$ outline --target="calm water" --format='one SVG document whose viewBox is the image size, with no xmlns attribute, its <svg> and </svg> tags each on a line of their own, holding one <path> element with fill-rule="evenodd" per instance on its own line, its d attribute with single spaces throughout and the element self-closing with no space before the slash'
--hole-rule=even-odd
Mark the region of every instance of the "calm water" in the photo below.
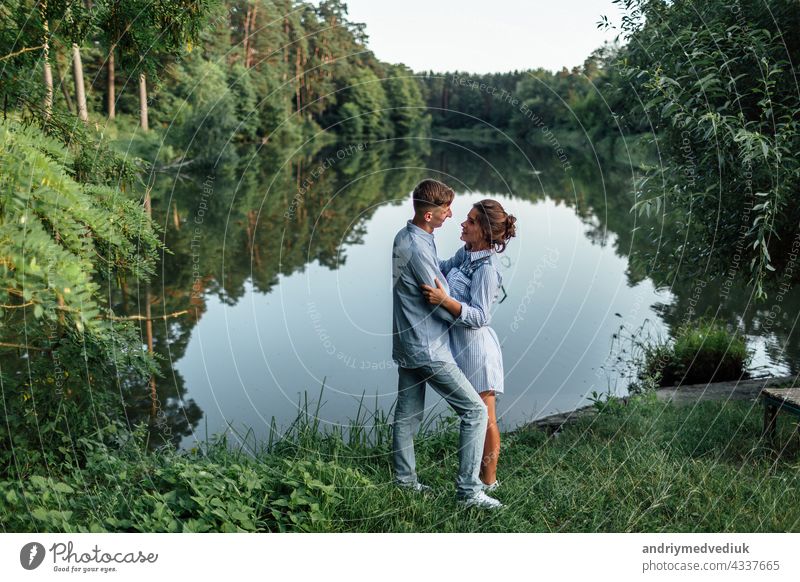
<svg viewBox="0 0 800 582">
<path fill-rule="evenodd" d="M 506 372 L 506 393 L 497 404 L 501 425 L 506 430 L 533 419 L 587 404 L 593 392 L 624 394 L 628 383 L 616 364 L 622 345 L 612 340 L 622 325 L 666 336 L 680 321 L 690 299 L 697 311 L 741 326 L 755 353 L 753 368 L 759 373 L 788 373 L 787 353 L 799 350 L 779 321 L 765 329 L 764 314 L 750 304 L 744 286 L 722 302 L 710 284 L 695 295 L 690 283 L 658 289 L 644 268 L 651 242 L 640 240 L 638 219 L 629 212 L 631 164 L 603 160 L 575 148 L 568 169 L 545 148 L 522 152 L 518 149 L 434 142 L 421 151 L 398 144 L 336 144 L 315 152 L 251 151 L 237 167 L 159 179 L 155 192 L 154 213 L 163 222 L 167 245 L 175 253 L 165 257 L 162 276 L 148 288 L 118 290 L 116 309 L 142 313 L 147 300 L 156 314 L 190 311 L 155 327 L 155 350 L 164 357 L 157 391 L 168 422 L 165 436 L 183 447 L 230 428 L 266 439 L 272 418 L 283 428 L 295 418 L 304 393 L 315 400 L 325 384 L 319 418 L 328 427 L 355 417 L 361 399 L 369 410 L 391 408 L 396 392 L 396 370 L 391 358 L 391 242 L 412 214 L 409 192 L 421 177 L 438 177 L 455 187 L 454 217 L 435 233 L 440 257 L 450 257 L 459 247 L 459 225 L 475 201 L 491 196 L 518 218 L 518 234 L 502 257 L 505 300 L 495 306 L 491 323 L 502 342 Z M 148 409 L 147 388 L 130 397 L 132 414 Z M 428 390 L 429 414 L 446 410 L 435 393 Z M 796 305 L 799 298 L 793 290 L 788 300 Z"/>
</svg>

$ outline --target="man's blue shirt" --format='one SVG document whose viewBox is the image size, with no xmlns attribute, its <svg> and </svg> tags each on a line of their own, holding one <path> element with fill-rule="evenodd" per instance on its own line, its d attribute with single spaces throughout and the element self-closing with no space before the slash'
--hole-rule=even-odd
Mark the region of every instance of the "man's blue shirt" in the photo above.
<svg viewBox="0 0 800 582">
<path fill-rule="evenodd" d="M 429 305 L 421 292 L 420 285 L 425 284 L 435 288 L 434 278 L 438 279 L 449 294 L 447 281 L 439 269 L 434 237 L 408 220 L 407 226 L 398 232 L 394 240 L 392 257 L 393 277 L 393 360 L 404 368 L 414 368 L 435 362 L 455 362 L 450 350 L 448 330 L 455 318 L 442 307 Z"/>
</svg>

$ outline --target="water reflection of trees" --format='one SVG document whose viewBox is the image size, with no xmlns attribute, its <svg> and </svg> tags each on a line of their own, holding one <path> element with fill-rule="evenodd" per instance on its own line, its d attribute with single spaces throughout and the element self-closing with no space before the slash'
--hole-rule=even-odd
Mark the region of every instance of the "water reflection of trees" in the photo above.
<svg viewBox="0 0 800 582">
<path fill-rule="evenodd" d="M 129 288 L 124 280 L 113 293 L 116 312 L 145 315 L 148 301 L 153 315 L 153 349 L 160 359 L 160 377 L 156 379 L 156 391 L 160 406 L 159 418 L 154 421 L 149 386 L 130 384 L 125 391 L 130 420 L 150 419 L 156 442 L 168 441 L 176 445 L 198 425 L 203 413 L 192 399 L 187 400 L 185 380 L 173 365 L 184 356 L 194 328 L 206 310 L 210 297 L 232 306 L 244 296 L 250 286 L 258 293 L 270 293 L 281 277 L 303 270 L 312 261 L 333 269 L 346 262 L 346 245 L 362 243 L 366 223 L 383 203 L 403 203 L 422 174 L 427 150 L 400 142 L 385 142 L 353 148 L 350 144 L 334 144 L 292 153 L 269 147 L 241 154 L 239 164 L 187 176 L 159 176 L 152 190 L 154 219 L 164 226 L 165 243 L 170 252 L 163 257 L 161 272 L 148 288 Z M 147 344 L 147 335 L 142 322 L 142 343 Z M 173 317 L 162 317 L 186 311 Z"/>
<path fill-rule="evenodd" d="M 467 191 L 477 191 L 490 195 L 502 195 L 534 201 L 548 199 L 569 206 L 586 226 L 585 236 L 595 244 L 602 245 L 612 242 L 619 255 L 627 255 L 641 219 L 629 213 L 633 200 L 630 185 L 633 169 L 604 150 L 599 151 L 586 142 L 563 147 L 568 166 L 558 158 L 552 144 L 526 145 L 520 147 L 510 142 L 506 144 L 476 144 L 436 143 L 430 161 L 431 166 L 461 182 Z"/>
</svg>

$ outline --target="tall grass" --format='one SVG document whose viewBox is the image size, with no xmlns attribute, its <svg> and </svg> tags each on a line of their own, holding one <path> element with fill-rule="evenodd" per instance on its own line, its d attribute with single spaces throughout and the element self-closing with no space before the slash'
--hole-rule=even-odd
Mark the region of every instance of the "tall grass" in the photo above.
<svg viewBox="0 0 800 582">
<path fill-rule="evenodd" d="M 507 506 L 500 512 L 465 510 L 455 503 L 458 435 L 455 416 L 430 417 L 416 443 L 419 478 L 433 487 L 434 495 L 422 496 L 392 486 L 389 413 L 361 410 L 346 429 L 319 430 L 318 403 L 303 399 L 303 410 L 288 431 L 259 446 L 248 433 L 234 443 L 227 435 L 213 440 L 193 453 L 164 450 L 148 452 L 139 433 L 112 450 L 99 448 L 84 469 L 51 475 L 46 472 L 0 483 L 0 515 L 3 531 L 393 531 L 397 532 L 478 531 L 496 532 L 693 531 L 800 531 L 800 448 L 796 427 L 782 418 L 777 444 L 761 441 L 761 409 L 751 402 L 704 402 L 684 409 L 659 402 L 650 395 L 632 399 L 625 405 L 615 400 L 607 402 L 596 417 L 582 420 L 553 437 L 528 427 L 504 435 L 499 474 L 503 486 L 496 494 Z"/>
</svg>

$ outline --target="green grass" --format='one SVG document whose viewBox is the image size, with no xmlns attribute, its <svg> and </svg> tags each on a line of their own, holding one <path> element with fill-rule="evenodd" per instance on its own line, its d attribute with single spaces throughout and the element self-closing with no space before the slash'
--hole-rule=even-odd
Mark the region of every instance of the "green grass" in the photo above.
<svg viewBox="0 0 800 582">
<path fill-rule="evenodd" d="M 745 402 L 705 402 L 681 409 L 642 395 L 625 405 L 612 399 L 597 416 L 568 427 L 555 438 L 530 428 L 504 435 L 499 474 L 503 486 L 496 494 L 507 506 L 499 512 L 461 509 L 454 501 L 457 433 L 454 418 L 432 422 L 416 444 L 419 479 L 434 487 L 434 495 L 420 496 L 391 485 L 390 428 L 384 415 L 374 420 L 366 413 L 346 431 L 320 435 L 312 413 L 301 415 L 285 438 L 261 444 L 261 450 L 247 454 L 245 445 L 218 441 L 202 451 L 187 454 L 170 451 L 147 453 L 145 444 L 134 438 L 113 452 L 99 447 L 80 470 L 30 476 L 0 483 L 0 515 L 3 531 L 258 531 L 527 532 L 800 531 L 800 447 L 792 416 L 780 415 L 778 445 L 761 442 L 761 406 Z"/>
</svg>

